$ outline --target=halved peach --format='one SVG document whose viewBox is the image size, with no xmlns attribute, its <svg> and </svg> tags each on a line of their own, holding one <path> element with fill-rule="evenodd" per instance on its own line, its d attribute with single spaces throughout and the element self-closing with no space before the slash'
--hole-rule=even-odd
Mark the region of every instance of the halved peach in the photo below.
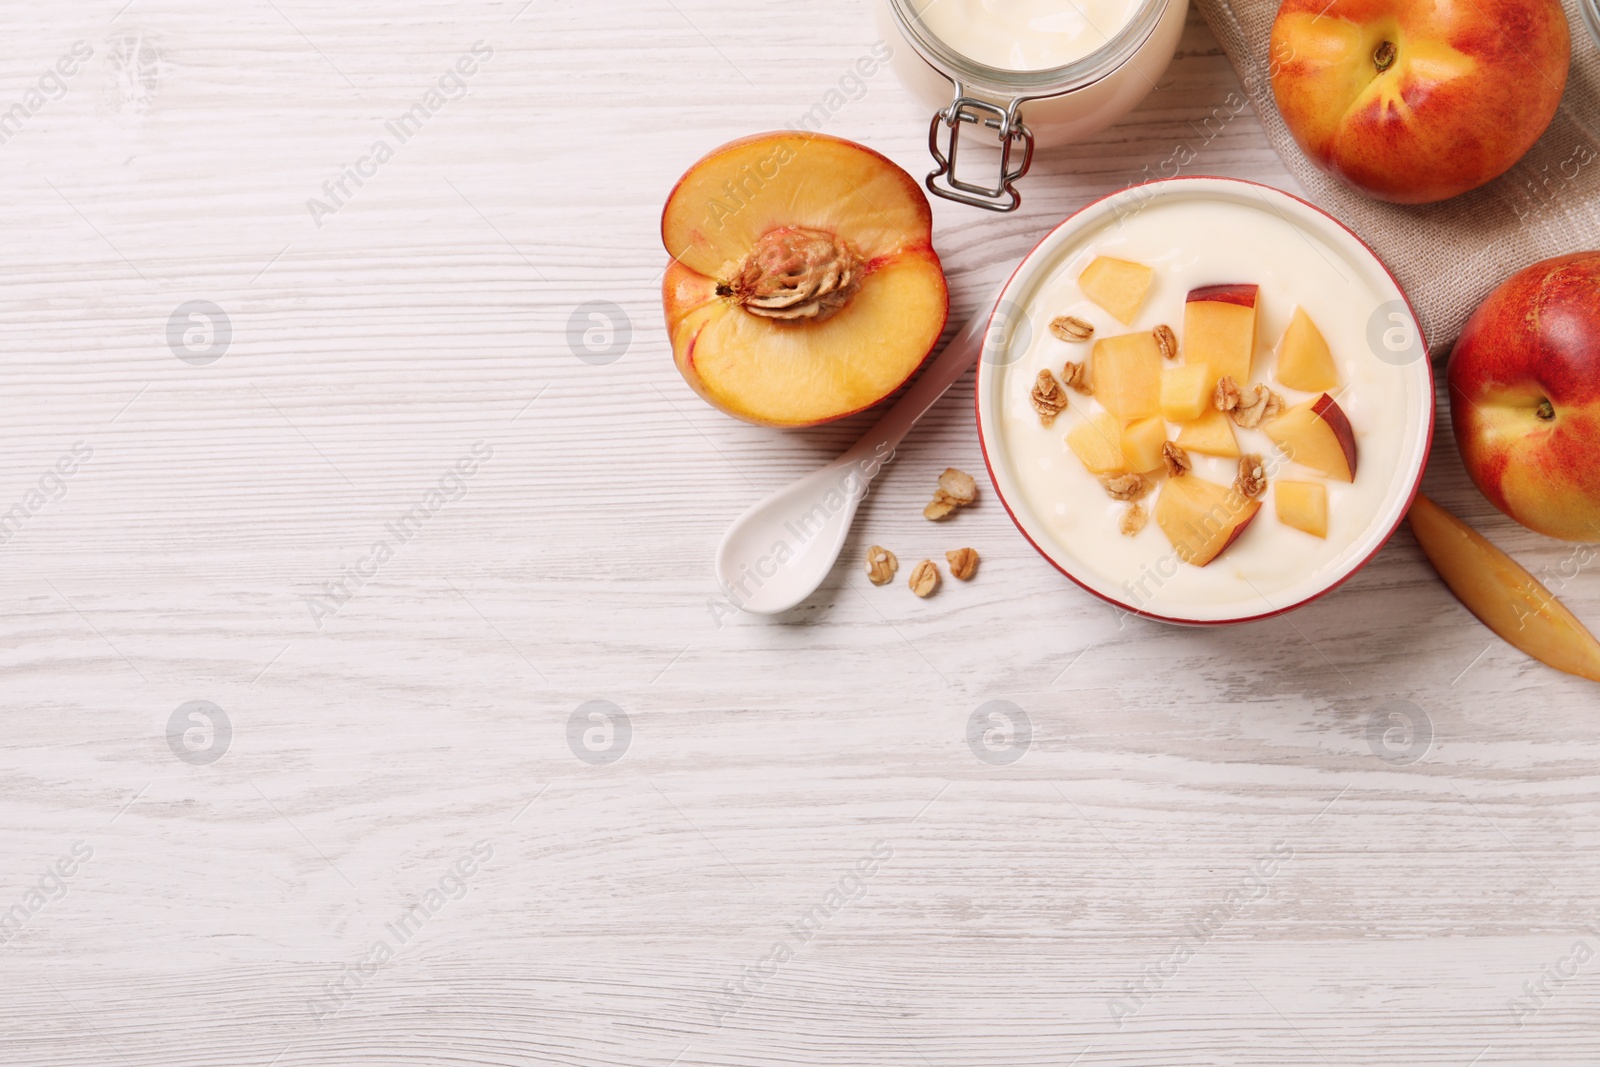
<svg viewBox="0 0 1600 1067">
<path fill-rule="evenodd" d="M 1203 287 L 1189 291 L 1186 298 L 1183 349 L 1187 362 L 1207 365 L 1214 376 L 1212 385 L 1226 375 L 1241 383 L 1250 381 L 1256 335 L 1259 286 L 1252 284 L 1229 284 Z"/>
<path fill-rule="evenodd" d="M 1343 411 L 1332 397 L 1324 394 L 1290 408 L 1261 428 L 1292 461 L 1341 481 L 1353 482 L 1357 469 L 1357 447 L 1353 430 Z"/>
<path fill-rule="evenodd" d="M 743 420 L 773 426 L 804 426 L 829 421 L 873 405 L 906 381 L 936 345 L 948 313 L 948 293 L 941 265 L 931 245 L 931 212 L 920 184 L 892 161 L 858 144 L 822 134 L 778 132 L 731 142 L 698 161 L 675 186 L 662 215 L 662 240 L 672 259 L 663 281 L 663 302 L 676 365 L 693 389 L 716 407 Z"/>
<path fill-rule="evenodd" d="M 1106 338 L 1095 343 L 1091 359 L 1091 378 L 1094 398 L 1109 411 L 1126 421 L 1160 414 L 1161 353 L 1153 334 L 1149 331 Z"/>
<path fill-rule="evenodd" d="M 1202 568 L 1213 561 L 1239 537 L 1260 512 L 1260 502 L 1245 497 L 1236 490 L 1199 478 L 1191 473 L 1170 478 L 1164 484 L 1155 505 L 1154 517 L 1182 561 Z"/>
<path fill-rule="evenodd" d="M 1326 340 L 1304 309 L 1297 307 L 1279 345 L 1276 378 L 1284 387 L 1309 392 L 1323 392 L 1337 389 L 1339 381 L 1336 365 Z"/>
<path fill-rule="evenodd" d="M 1107 256 L 1097 256 L 1079 276 L 1079 287 L 1089 299 L 1114 316 L 1125 325 L 1131 325 L 1151 285 L 1153 274 L 1152 268 L 1134 262 Z"/>
<path fill-rule="evenodd" d="M 1275 509 L 1279 521 L 1291 527 L 1320 538 L 1326 538 L 1328 531 L 1328 500 L 1326 487 L 1319 483 L 1298 481 L 1280 481 L 1274 484 Z"/>
<path fill-rule="evenodd" d="M 1241 455 L 1232 421 L 1222 412 L 1208 406 L 1198 418 L 1180 425 L 1175 444 L 1187 451 L 1224 458 L 1237 458 Z"/>
</svg>

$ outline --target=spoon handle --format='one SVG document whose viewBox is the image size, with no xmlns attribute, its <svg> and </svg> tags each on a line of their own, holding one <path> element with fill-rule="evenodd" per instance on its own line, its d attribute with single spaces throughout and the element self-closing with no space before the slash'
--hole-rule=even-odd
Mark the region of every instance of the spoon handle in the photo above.
<svg viewBox="0 0 1600 1067">
<path fill-rule="evenodd" d="M 980 304 L 962 330 L 927 367 L 907 391 L 857 443 L 836 462 L 843 464 L 857 462 L 878 456 L 878 462 L 871 464 L 869 478 L 892 456 L 893 451 L 914 425 L 973 364 L 983 348 L 993 309 L 1000 299 L 997 289 L 991 299 Z"/>
</svg>

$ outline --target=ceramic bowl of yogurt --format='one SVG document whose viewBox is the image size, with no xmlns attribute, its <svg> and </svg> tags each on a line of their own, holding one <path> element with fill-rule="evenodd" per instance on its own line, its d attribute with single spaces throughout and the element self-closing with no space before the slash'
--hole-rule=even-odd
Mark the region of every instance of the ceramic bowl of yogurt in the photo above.
<svg viewBox="0 0 1600 1067">
<path fill-rule="evenodd" d="M 1274 616 L 1303 606 L 1345 582 L 1383 546 L 1401 522 L 1420 485 L 1434 428 L 1434 385 L 1425 339 L 1405 295 L 1384 265 L 1360 239 L 1326 213 L 1285 192 L 1237 179 L 1175 178 L 1129 188 L 1085 207 L 1051 232 L 1019 266 L 997 301 L 977 376 L 976 405 L 981 444 L 995 490 L 1019 529 L 1040 553 L 1080 587 L 1130 613 L 1182 625 L 1234 623 Z M 1134 502 L 1111 497 L 1107 475 L 1093 473 L 1069 441 L 1075 429 L 1114 418 L 1096 395 L 1116 404 L 1104 386 L 1087 394 L 1064 388 L 1065 408 L 1047 424 L 1032 396 L 1042 370 L 1065 382 L 1069 360 L 1093 371 L 1099 341 L 1149 336 L 1165 325 L 1177 342 L 1175 359 L 1162 359 L 1162 371 L 1185 365 L 1204 340 L 1186 316 L 1193 293 L 1257 286 L 1255 340 L 1248 342 L 1246 396 L 1256 383 L 1276 394 L 1282 411 L 1321 405 L 1321 396 L 1277 381 L 1288 369 L 1285 335 L 1296 318 L 1309 317 L 1319 330 L 1338 382 L 1327 389 L 1354 434 L 1348 452 L 1354 472 L 1348 479 L 1305 466 L 1317 453 L 1278 444 L 1271 420 L 1247 429 L 1245 419 L 1228 427 L 1243 454 L 1260 456 L 1266 486 L 1247 526 L 1210 562 L 1198 567 L 1161 522 L 1125 523 Z M 1080 278 L 1088 265 L 1101 258 L 1148 267 L 1149 289 L 1125 322 L 1089 297 Z M 1239 459 L 1181 449 L 1194 477 L 1222 487 L 1235 480 Z M 1325 536 L 1297 528 L 1293 499 L 1309 485 L 1325 505 Z M 1136 501 L 1149 514 L 1160 514 L 1170 468 L 1155 469 L 1148 495 Z M 1094 328 L 1088 341 L 1060 337 L 1049 324 L 1069 317 Z M 1177 443 L 1187 423 L 1172 425 L 1166 436 Z"/>
</svg>

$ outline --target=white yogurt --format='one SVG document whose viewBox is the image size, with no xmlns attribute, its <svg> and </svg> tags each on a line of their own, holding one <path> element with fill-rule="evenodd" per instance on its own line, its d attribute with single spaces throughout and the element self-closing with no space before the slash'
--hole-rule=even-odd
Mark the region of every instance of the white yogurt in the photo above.
<svg viewBox="0 0 1600 1067">
<path fill-rule="evenodd" d="M 1397 293 L 1369 255 L 1365 264 L 1295 224 L 1263 197 L 1260 207 L 1236 199 L 1170 196 L 1085 233 L 1062 247 L 1028 294 L 1017 294 L 1034 328 L 1025 348 L 996 370 L 992 411 L 1004 466 L 1030 517 L 1018 521 L 1051 539 L 1075 575 L 1124 603 L 1152 614 L 1194 619 L 1248 617 L 1288 607 L 1359 564 L 1351 558 L 1358 541 L 1386 534 L 1396 508 L 1396 483 L 1424 454 L 1431 400 L 1425 364 L 1398 366 L 1377 357 L 1368 342 L 1369 323 Z M 1057 341 L 1044 326 L 1057 315 L 1075 315 L 1094 323 L 1097 339 L 1169 324 L 1181 337 L 1186 293 L 1192 288 L 1219 283 L 1259 283 L 1258 337 L 1251 383 L 1268 383 L 1291 405 L 1312 396 L 1284 388 L 1275 381 L 1275 348 L 1296 306 L 1304 307 L 1330 344 L 1342 383 L 1337 399 L 1353 426 L 1358 446 L 1358 473 L 1350 485 L 1287 462 L 1263 432 L 1236 429 L 1241 452 L 1263 455 L 1270 479 L 1314 480 L 1328 489 L 1330 526 L 1325 540 L 1279 523 L 1270 487 L 1255 520 L 1223 555 L 1204 569 L 1180 562 L 1154 519 L 1155 492 L 1143 502 L 1153 518 L 1134 538 L 1120 534 L 1117 521 L 1128 505 L 1113 501 L 1065 443 L 1065 435 L 1101 407 L 1090 398 L 1070 392 L 1070 408 L 1046 428 L 1031 405 L 1030 392 L 1040 368 L 1059 374 L 1064 360 L 1087 360 L 1093 346 Z M 1154 281 L 1135 322 L 1127 327 L 1084 297 L 1076 278 L 1094 257 L 1103 253 L 1152 266 Z M 1191 454 L 1195 474 L 1227 487 L 1237 475 L 1237 461 Z"/>
<path fill-rule="evenodd" d="M 991 67 L 1017 71 L 1049 69 L 1075 62 L 1100 49 L 1132 19 L 1139 6 L 1138 0 L 915 0 L 913 5 L 927 29 L 960 54 Z"/>
</svg>

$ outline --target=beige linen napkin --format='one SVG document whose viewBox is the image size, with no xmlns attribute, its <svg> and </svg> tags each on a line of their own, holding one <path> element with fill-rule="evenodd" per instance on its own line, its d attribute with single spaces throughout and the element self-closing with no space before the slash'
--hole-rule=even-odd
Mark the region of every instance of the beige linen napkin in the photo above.
<svg viewBox="0 0 1600 1067">
<path fill-rule="evenodd" d="M 1545 134 L 1514 168 L 1487 186 L 1436 205 L 1406 206 L 1383 203 L 1354 192 L 1321 171 L 1303 155 L 1275 107 L 1266 58 L 1279 0 L 1195 0 L 1239 75 L 1273 145 L 1314 202 L 1344 222 L 1373 247 L 1397 277 L 1416 309 L 1435 358 L 1446 353 L 1474 308 L 1504 277 L 1540 259 L 1569 252 L 1600 249 L 1600 51 L 1585 29 L 1576 0 L 1565 0 L 1573 41 L 1572 69 L 1560 109 Z"/>
</svg>

